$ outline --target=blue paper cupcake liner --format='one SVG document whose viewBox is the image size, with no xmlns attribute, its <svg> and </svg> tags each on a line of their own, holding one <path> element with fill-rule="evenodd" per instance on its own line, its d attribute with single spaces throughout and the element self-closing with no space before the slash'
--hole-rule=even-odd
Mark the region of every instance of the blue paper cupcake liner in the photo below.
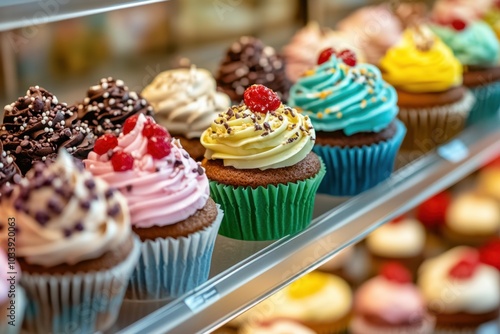
<svg viewBox="0 0 500 334">
<path fill-rule="evenodd" d="M 126 295 L 127 299 L 146 300 L 174 299 L 193 289 L 207 280 L 209 273 L 214 244 L 223 214 L 218 204 L 218 216 L 212 225 L 187 237 L 175 238 L 159 238 L 142 242 L 141 255 L 132 275 Z"/>
<path fill-rule="evenodd" d="M 140 253 L 140 241 L 135 237 L 133 250 L 123 262 L 110 269 L 100 271 L 84 273 L 73 273 L 53 275 L 47 274 L 31 274 L 23 272 L 21 282 L 25 288 L 29 300 L 23 325 L 23 329 L 31 333 L 77 333 L 82 334 L 103 332 L 113 325 L 116 321 L 129 279 Z"/>
<path fill-rule="evenodd" d="M 469 114 L 467 121 L 467 125 L 475 124 L 485 119 L 489 119 L 495 115 L 498 114 L 500 105 L 500 82 L 494 82 L 489 84 L 476 87 L 470 89 L 476 99 L 476 101 L 472 109 Z"/>
<path fill-rule="evenodd" d="M 354 196 L 364 191 L 373 187 L 388 178 L 393 171 L 397 154 L 406 132 L 404 124 L 400 121 L 396 120 L 397 129 L 395 135 L 389 140 L 362 147 L 342 147 L 315 145 L 313 151 L 322 158 L 328 168 L 325 176 L 319 187 L 318 192 L 335 196 Z"/>
<path fill-rule="evenodd" d="M 11 310 L 7 309 L 10 305 L 10 299 L 8 299 L 9 303 L 6 308 L 0 311 L 0 333 L 5 334 L 16 334 L 21 333 L 21 329 L 22 325 L 27 302 L 25 294 L 24 289 L 17 285 L 15 291 L 14 303 Z"/>
</svg>

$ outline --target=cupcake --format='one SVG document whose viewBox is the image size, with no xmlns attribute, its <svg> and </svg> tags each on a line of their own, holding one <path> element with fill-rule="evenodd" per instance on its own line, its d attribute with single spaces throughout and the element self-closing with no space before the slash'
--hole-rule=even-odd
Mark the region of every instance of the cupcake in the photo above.
<svg viewBox="0 0 500 334">
<path fill-rule="evenodd" d="M 409 154 L 415 152 L 422 154 L 447 141 L 462 130 L 470 110 L 474 102 L 474 97 L 462 84 L 462 66 L 448 47 L 425 26 L 418 26 L 404 31 L 402 41 L 390 49 L 382 59 L 380 65 L 384 79 L 395 87 L 398 93 L 399 117 L 406 125 L 408 132 L 402 145 L 402 150 Z"/>
<path fill-rule="evenodd" d="M 286 64 L 285 68 L 288 79 L 294 84 L 307 70 L 312 68 L 316 63 L 318 56 L 322 50 L 329 47 L 333 47 L 345 49 L 355 49 L 358 58 L 364 59 L 360 49 L 354 48 L 351 35 L 344 31 L 334 31 L 330 29 L 321 27 L 316 21 L 311 21 L 304 27 L 295 33 L 290 42 L 283 49 L 283 54 Z"/>
<path fill-rule="evenodd" d="M 156 124 L 152 118 L 141 114 L 131 117 L 124 123 L 122 132 L 118 138 L 108 133 L 97 140 L 94 150 L 84 162 L 86 168 L 95 175 L 123 193 L 130 209 L 132 229 L 142 239 L 141 256 L 132 276 L 127 295 L 130 299 L 159 299 L 176 298 L 205 281 L 208 277 L 212 252 L 222 215 L 215 203 L 209 196 L 209 184 L 204 169 L 189 156 L 177 139 L 171 138 L 166 129 Z"/>
<path fill-rule="evenodd" d="M 138 93 L 129 90 L 128 86 L 121 80 L 110 77 L 106 78 L 102 78 L 97 85 L 89 87 L 87 91 L 87 95 L 82 102 L 75 105 L 78 116 L 91 129 L 95 136 L 100 136 L 106 133 L 111 133 L 118 135 L 122 130 L 124 122 L 131 116 L 140 114 L 153 115 L 153 107 L 143 98 Z"/>
<path fill-rule="evenodd" d="M 259 323 L 256 323 L 242 327 L 238 332 L 238 334 L 314 334 L 317 333 L 308 328 L 293 320 L 289 319 L 281 318 L 283 319 L 271 319 L 271 320 Z"/>
<path fill-rule="evenodd" d="M 414 274 L 417 272 L 418 267 L 423 260 L 425 243 L 425 230 L 421 223 L 415 219 L 404 217 L 400 217 L 380 227 L 368 235 L 366 239 L 366 246 L 371 256 L 372 274 L 375 274 L 379 272 L 383 263 L 391 261 L 397 261 L 402 264 Z"/>
<path fill-rule="evenodd" d="M 477 191 L 482 194 L 489 196 L 495 199 L 500 203 L 500 159 L 496 162 L 488 165 L 483 168 L 479 172 L 477 182 Z"/>
<path fill-rule="evenodd" d="M 500 66 L 498 65 L 500 53 L 500 44 L 491 28 L 487 24 L 482 21 L 464 21 L 456 19 L 450 22 L 432 25 L 431 27 L 435 34 L 441 38 L 446 45 L 450 47 L 454 54 L 464 66 L 463 83 L 474 94 L 476 101 L 468 117 L 468 123 L 473 123 L 481 120 L 490 118 L 497 113 L 500 103 Z"/>
<path fill-rule="evenodd" d="M 402 23 L 398 18 L 390 9 L 388 5 L 384 4 L 380 5 L 363 7 L 342 20 L 337 24 L 337 28 L 341 31 L 347 33 L 350 37 L 354 46 L 362 50 L 367 58 L 367 62 L 372 64 L 377 65 L 388 49 L 397 43 L 400 39 L 402 35 L 403 29 Z"/>
<path fill-rule="evenodd" d="M 315 132 L 308 117 L 283 104 L 273 91 L 261 85 L 253 85 L 245 91 L 244 103 L 232 107 L 220 114 L 202 134 L 201 143 L 206 149 L 203 165 L 210 180 L 210 189 L 213 197 L 226 211 L 218 234 L 240 240 L 273 240 L 305 229 L 311 221 L 316 191 L 325 173 L 325 168 L 320 158 L 311 152 L 315 139 Z"/>
<path fill-rule="evenodd" d="M 398 112 L 396 91 L 383 80 L 379 70 L 371 64 L 357 64 L 355 53 L 349 50 L 344 50 L 337 53 L 332 47 L 324 50 L 318 58 L 318 65 L 309 71 L 291 87 L 289 102 L 290 106 L 295 107 L 310 119 L 317 132 L 316 143 L 313 150 L 324 160 L 327 167 L 327 173 L 320 186 L 319 192 L 337 196 L 353 196 L 376 185 L 389 177 L 393 170 L 397 152 L 405 134 L 405 126 L 395 118 Z"/>
<path fill-rule="evenodd" d="M 62 150 L 54 162 L 45 164 L 37 163 L 20 184 L 2 189 L 0 199 L 0 211 L 4 214 L 0 231 L 0 245 L 7 245 L 11 231 L 7 231 L 6 224 L 14 225 L 15 245 L 15 254 L 22 272 L 21 284 L 26 290 L 29 302 L 23 328 L 31 333 L 64 333 L 68 332 L 91 333 L 108 329 L 116 320 L 129 278 L 139 255 L 139 243 L 133 235 L 130 226 L 130 219 L 125 199 L 105 183 L 80 168 L 66 151 Z M 15 217 L 15 222 L 6 222 L 6 217 Z"/>
<path fill-rule="evenodd" d="M 242 328 L 258 328 L 263 323 L 269 323 L 276 319 L 289 319 L 307 327 L 317 333 L 344 333 L 348 326 L 352 310 L 352 291 L 348 284 L 342 279 L 334 275 L 314 271 L 300 278 L 243 314 L 238 317 Z"/>
<path fill-rule="evenodd" d="M 199 139 L 202 133 L 220 113 L 228 109 L 232 103 L 226 94 L 216 91 L 216 83 L 209 71 L 192 66 L 191 68 L 183 68 L 162 72 L 142 91 L 142 95 L 150 102 L 155 111 L 155 117 L 158 123 L 166 127 L 172 135 L 179 139 L 183 147 L 194 160 L 202 160 L 205 150 Z"/>
<path fill-rule="evenodd" d="M 411 274 L 406 269 L 396 262 L 389 262 L 382 267 L 379 275 L 363 283 L 355 293 L 354 302 L 354 315 L 350 325 L 350 333 L 355 334 L 384 334 L 388 333 L 423 334 L 429 334 L 433 332 L 435 318 L 428 314 L 422 294 L 412 282 Z"/>
<path fill-rule="evenodd" d="M 451 245 L 460 245 L 479 246 L 491 238 L 498 235 L 500 231 L 500 207 L 494 199 L 474 192 L 468 192 L 460 195 L 451 202 L 446 214 L 446 221 L 443 227 L 443 235 Z"/>
<path fill-rule="evenodd" d="M 230 97 L 233 102 L 237 103 L 241 102 L 246 88 L 254 84 L 261 84 L 268 87 L 273 90 L 285 101 L 287 101 L 290 84 L 286 76 L 285 67 L 283 60 L 272 47 L 264 45 L 260 40 L 253 37 L 244 36 L 232 44 L 219 66 L 216 78 L 219 89 Z"/>
<path fill-rule="evenodd" d="M 76 119 L 77 115 L 74 107 L 69 107 L 64 103 L 59 103 L 57 97 L 39 86 L 29 87 L 25 96 L 19 98 L 14 102 L 5 106 L 3 123 L 0 127 L 0 140 L 3 144 L 3 149 L 13 156 L 22 174 L 26 174 L 35 162 L 55 160 L 59 149 L 64 148 L 75 157 L 82 158 L 93 148 L 94 137 L 86 124 Z"/>
<path fill-rule="evenodd" d="M 436 0 L 432 9 L 431 18 L 434 22 L 443 23 L 449 23 L 456 19 L 467 22 L 481 19 L 486 13 L 492 2 L 492 0 Z"/>
<path fill-rule="evenodd" d="M 20 274 L 20 272 L 15 260 L 14 254 L 9 260 L 4 252 L 0 249 L 0 278 L 0 332 L 6 334 L 20 334 L 26 305 L 24 290 L 18 285 Z M 7 243 L 7 248 L 9 252 L 15 252 L 15 249 Z M 8 221 L 7 224 L 8 224 L 13 221 Z"/>
<path fill-rule="evenodd" d="M 479 326 L 490 321 L 497 319 L 499 315 L 500 297 L 500 275 L 496 269 L 488 265 L 480 263 L 477 250 L 464 246 L 452 249 L 434 258 L 429 259 L 424 262 L 419 270 L 418 284 L 421 290 L 429 312 L 436 316 L 436 328 L 434 333 L 438 334 L 445 333 L 455 333 L 474 334 Z"/>
<path fill-rule="evenodd" d="M 10 183 L 19 183 L 21 179 L 21 173 L 18 167 L 15 162 L 15 158 L 9 154 L 3 149 L 3 145 L 0 140 L 0 190 L 3 185 Z"/>
</svg>

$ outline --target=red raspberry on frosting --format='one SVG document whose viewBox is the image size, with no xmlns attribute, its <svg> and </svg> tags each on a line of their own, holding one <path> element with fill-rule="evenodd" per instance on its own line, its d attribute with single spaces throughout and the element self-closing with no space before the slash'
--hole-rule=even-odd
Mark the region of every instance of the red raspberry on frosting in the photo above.
<svg viewBox="0 0 500 334">
<path fill-rule="evenodd" d="M 249 109 L 254 112 L 266 113 L 277 110 L 281 104 L 280 99 L 276 93 L 270 89 L 260 84 L 256 84 L 251 86 L 245 90 L 244 95 L 244 102 Z"/>
<path fill-rule="evenodd" d="M 410 283 L 412 280 L 411 274 L 408 269 L 398 262 L 393 261 L 391 262 L 387 262 L 381 267 L 380 274 L 388 280 L 394 282 L 402 284 Z"/>
<path fill-rule="evenodd" d="M 109 134 L 105 134 L 96 140 L 94 147 L 94 152 L 95 152 L 100 155 L 106 154 L 109 150 L 111 150 L 117 146 L 118 146 L 118 139 L 113 134 L 107 133 Z"/>
<path fill-rule="evenodd" d="M 134 160 L 132 156 L 129 153 L 121 151 L 122 152 L 115 152 L 111 158 L 111 162 L 115 171 L 123 172 L 124 171 L 132 170 L 134 165 Z"/>
<path fill-rule="evenodd" d="M 498 270 L 500 270 L 500 237 L 496 237 L 481 247 L 479 249 L 479 258 L 482 263 L 495 267 Z"/>
<path fill-rule="evenodd" d="M 446 211 L 452 200 L 451 194 L 447 191 L 442 191 L 444 192 L 439 193 L 423 202 L 416 210 L 416 217 L 426 228 L 431 229 L 436 229 L 441 226 L 445 224 Z"/>
</svg>

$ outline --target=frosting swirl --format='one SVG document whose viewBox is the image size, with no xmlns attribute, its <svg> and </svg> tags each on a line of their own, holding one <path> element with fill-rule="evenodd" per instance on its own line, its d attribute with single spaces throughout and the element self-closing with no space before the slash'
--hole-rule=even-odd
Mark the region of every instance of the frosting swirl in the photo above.
<svg viewBox="0 0 500 334">
<path fill-rule="evenodd" d="M 201 134 L 210 124 L 217 115 L 219 113 L 229 108 L 231 104 L 229 97 L 225 94 L 216 91 L 216 83 L 209 71 L 192 66 L 191 68 L 184 68 L 167 71 L 161 73 L 142 91 L 142 95 L 150 102 L 155 111 L 155 118 L 163 125 L 174 135 L 181 135 L 187 138 L 199 138 Z"/>
<path fill-rule="evenodd" d="M 422 253 L 424 249 L 426 236 L 424 228 L 420 222 L 414 219 L 406 218 L 401 221 L 397 221 L 391 222 L 380 227 L 368 235 L 366 240 L 367 246 L 371 253 L 384 257 L 395 258 L 401 258 L 417 256 Z"/>
<path fill-rule="evenodd" d="M 95 139 L 87 125 L 76 119 L 76 112 L 73 107 L 69 107 L 64 103 L 59 103 L 57 97 L 39 86 L 29 87 L 25 96 L 10 104 L 5 106 L 3 123 L 0 127 L 0 139 L 3 143 L 5 150 L 16 158 L 16 163 L 24 175 L 36 161 L 54 161 L 59 148 L 66 148 L 68 152 L 79 158 L 85 157 L 92 148 Z"/>
<path fill-rule="evenodd" d="M 343 130 L 346 135 L 350 135 L 360 132 L 378 132 L 386 128 L 395 118 L 398 112 L 397 101 L 397 95 L 394 89 L 383 81 L 379 70 L 371 64 L 360 64 L 354 67 L 350 67 L 333 55 L 328 61 L 316 67 L 301 78 L 291 87 L 289 105 L 302 109 L 304 114 L 309 116 L 316 130 L 321 131 L 330 131 Z"/>
<path fill-rule="evenodd" d="M 445 91 L 453 87 L 461 85 L 462 81 L 462 66 L 448 46 L 447 46 L 427 28 L 423 27 L 419 27 L 406 30 L 400 43 L 390 49 L 381 61 L 380 66 L 385 80 L 396 88 L 404 91 L 416 93 L 431 92 L 440 92 Z"/>
<path fill-rule="evenodd" d="M 435 34 L 441 38 L 446 45 L 450 47 L 454 54 L 463 65 L 493 65 L 497 63 L 499 59 L 500 45 L 493 30 L 485 23 L 480 21 L 470 22 L 464 30 L 458 31 L 448 26 L 436 25 L 430 26 Z"/>
<path fill-rule="evenodd" d="M 218 115 L 209 128 L 202 134 L 201 143 L 207 149 L 205 155 L 206 159 L 222 159 L 225 166 L 232 166 L 238 169 L 262 169 L 281 168 L 291 166 L 303 160 L 312 149 L 315 139 L 315 132 L 308 117 L 301 114 L 291 108 L 281 104 L 277 110 L 263 114 L 253 112 L 244 104 L 233 106 L 225 112 Z"/>
<path fill-rule="evenodd" d="M 204 207 L 209 197 L 209 187 L 208 180 L 203 168 L 189 156 L 176 139 L 170 139 L 172 144 L 171 152 L 165 157 L 158 160 L 148 153 L 148 138 L 143 135 L 143 129 L 148 119 L 141 113 L 133 130 L 126 134 L 121 134 L 118 139 L 118 146 L 114 148 L 114 152 L 121 151 L 129 153 L 134 157 L 133 169 L 128 171 L 120 172 L 114 170 L 108 154 L 99 155 L 94 152 L 90 153 L 88 159 L 84 160 L 85 167 L 95 175 L 103 179 L 116 188 L 121 190 L 128 202 L 132 220 L 132 225 L 139 228 L 170 225 L 186 219 Z M 150 117 L 148 122 L 154 122 Z"/>
<path fill-rule="evenodd" d="M 0 188 L 7 183 L 18 183 L 21 178 L 19 169 L 15 162 L 15 158 L 7 154 L 7 152 L 3 150 L 3 145 L 0 140 Z"/>
<path fill-rule="evenodd" d="M 125 200 L 118 192 L 112 191 L 104 181 L 93 178 L 91 174 L 79 168 L 69 154 L 61 150 L 55 162 L 46 165 L 38 162 L 19 184 L 2 190 L 0 200 L 0 210 L 3 214 L 2 218 L 15 217 L 18 230 L 16 237 L 16 256 L 22 258 L 30 264 L 48 267 L 64 264 L 73 265 L 82 261 L 97 258 L 118 246 L 130 237 L 131 231 L 128 211 Z M 7 244 L 7 233 L 0 233 L 1 244 Z M 7 222 L 3 219 L 2 225 Z M 7 230 L 4 225 L 3 231 Z"/>
</svg>

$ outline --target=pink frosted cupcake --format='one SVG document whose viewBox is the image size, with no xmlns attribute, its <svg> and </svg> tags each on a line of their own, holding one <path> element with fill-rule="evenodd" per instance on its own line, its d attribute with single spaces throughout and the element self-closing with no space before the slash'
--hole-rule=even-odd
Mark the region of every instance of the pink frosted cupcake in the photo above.
<svg viewBox="0 0 500 334">
<path fill-rule="evenodd" d="M 390 262 L 383 267 L 380 275 L 373 278 L 364 283 L 355 293 L 354 306 L 354 317 L 351 323 L 350 329 L 353 334 L 383 334 L 400 333 L 409 334 L 431 334 L 434 327 L 434 318 L 427 313 L 423 297 L 418 289 L 411 281 L 411 275 L 406 269 L 396 262 Z"/>
<path fill-rule="evenodd" d="M 176 297 L 204 282 L 208 277 L 212 252 L 222 214 L 214 202 L 209 196 L 209 184 L 204 169 L 187 154 L 177 139 L 171 138 L 166 129 L 160 126 L 151 118 L 141 114 L 129 118 L 124 124 L 122 134 L 117 138 L 110 134 L 105 135 L 97 140 L 94 150 L 84 162 L 87 169 L 121 191 L 127 200 L 129 206 L 133 231 L 139 236 L 142 242 L 142 254 L 133 274 L 128 293 L 129 298 L 141 298 L 156 299 Z"/>
</svg>

